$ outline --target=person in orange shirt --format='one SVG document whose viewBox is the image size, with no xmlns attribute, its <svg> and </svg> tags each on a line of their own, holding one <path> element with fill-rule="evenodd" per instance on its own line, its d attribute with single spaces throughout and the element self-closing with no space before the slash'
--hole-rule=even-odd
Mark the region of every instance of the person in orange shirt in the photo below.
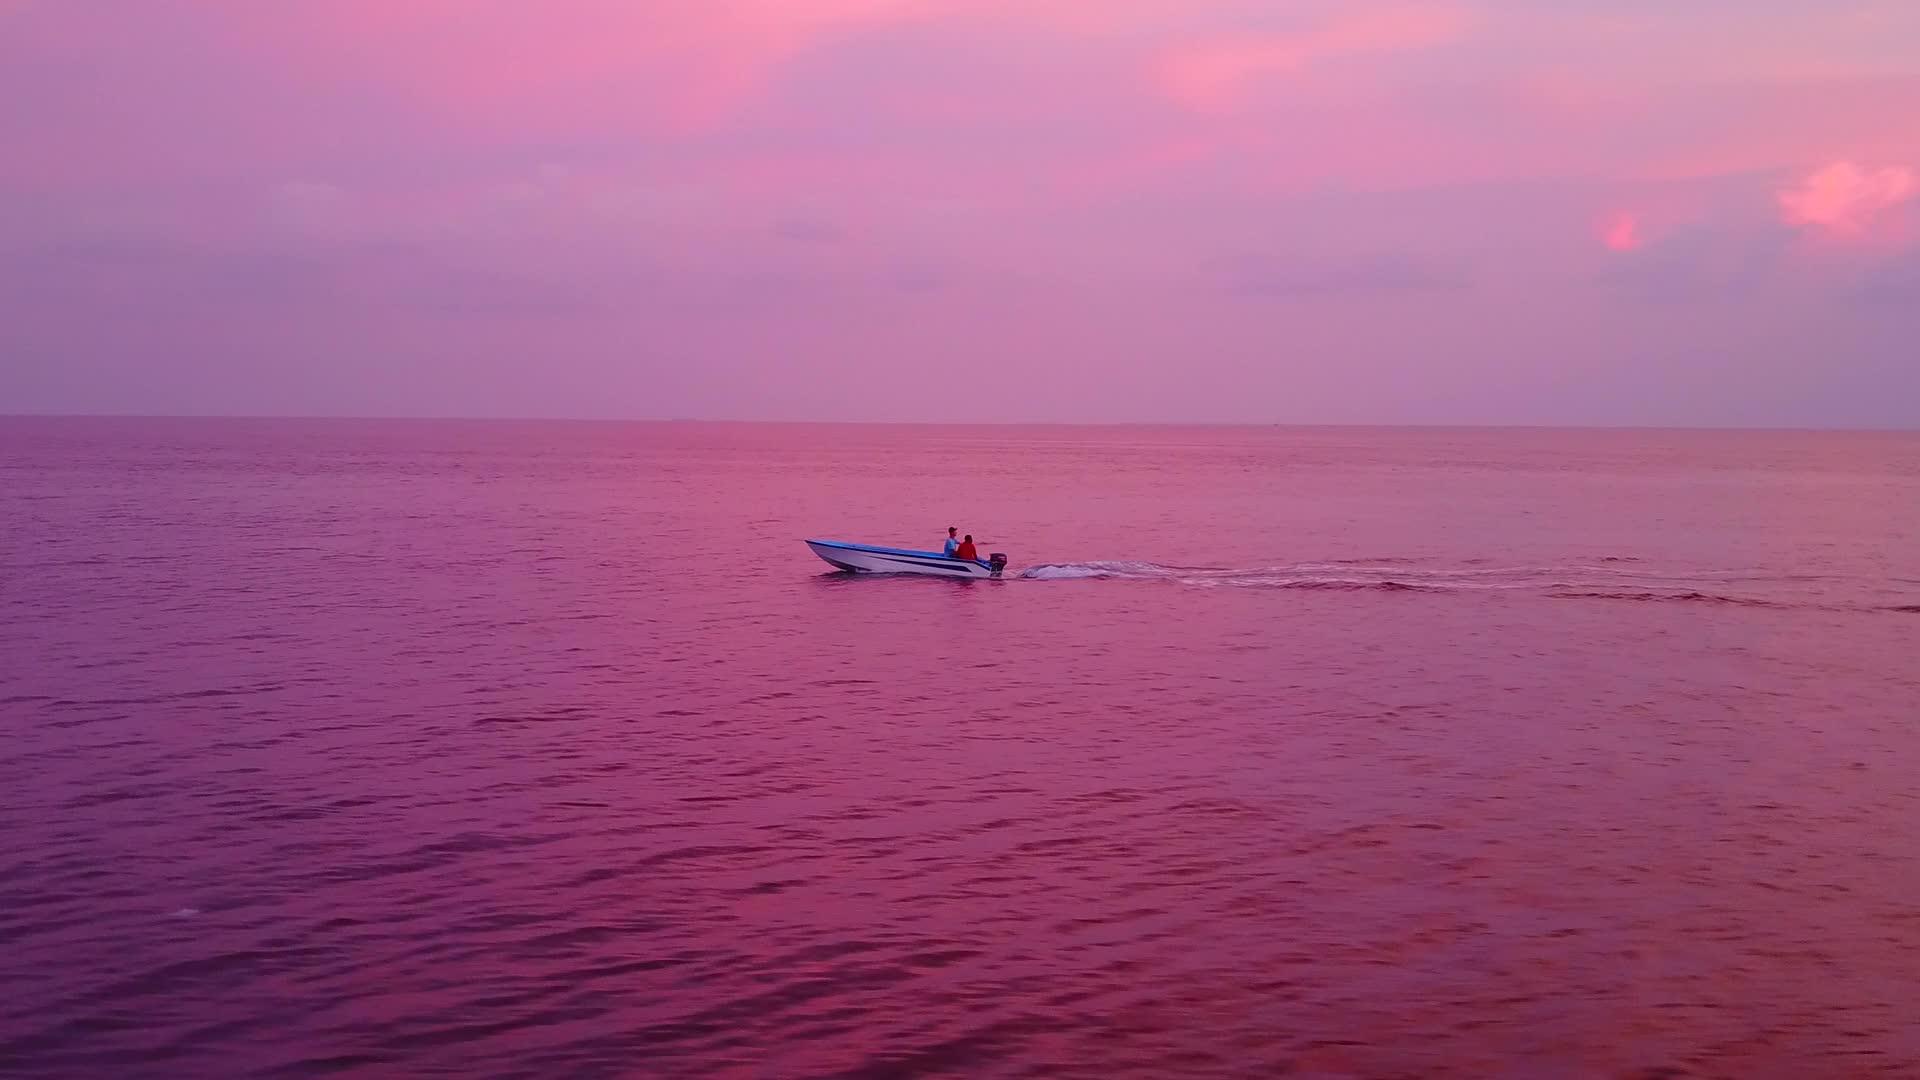
<svg viewBox="0 0 1920 1080">
<path fill-rule="evenodd" d="M 972 535 L 968 533 L 961 542 L 954 553 L 955 558 L 966 561 L 978 561 L 979 557 Z"/>
</svg>

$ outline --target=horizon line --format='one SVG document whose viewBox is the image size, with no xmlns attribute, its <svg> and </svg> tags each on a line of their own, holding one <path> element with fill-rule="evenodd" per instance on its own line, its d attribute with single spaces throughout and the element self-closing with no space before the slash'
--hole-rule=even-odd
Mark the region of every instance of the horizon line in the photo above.
<svg viewBox="0 0 1920 1080">
<path fill-rule="evenodd" d="M 1277 428 L 1374 429 L 1656 431 L 1853 433 L 1920 434 L 1920 423 L 1907 427 L 1720 424 L 1481 422 L 1237 421 L 1218 420 L 941 420 L 752 419 L 717 417 L 604 417 L 541 415 L 426 415 L 318 413 L 160 413 L 0 412 L 0 420 L 196 420 L 219 421 L 341 421 L 417 423 L 564 423 L 597 424 L 926 427 L 1191 428 L 1254 429 Z"/>
<path fill-rule="evenodd" d="M 1410 421 L 1401 422 L 1202 420 L 892 420 L 870 419 L 756 419 L 721 417 L 605 417 L 554 415 L 448 415 L 319 413 L 154 413 L 0 412 L 0 420 L 30 419 L 59 420 L 322 421 L 420 423 L 563 423 L 596 424 L 922 427 L 1201 428 L 1254 429 L 1275 428 L 1497 430 L 1684 431 L 1920 434 L 1920 422 L 1911 427 L 1724 424 Z"/>
</svg>

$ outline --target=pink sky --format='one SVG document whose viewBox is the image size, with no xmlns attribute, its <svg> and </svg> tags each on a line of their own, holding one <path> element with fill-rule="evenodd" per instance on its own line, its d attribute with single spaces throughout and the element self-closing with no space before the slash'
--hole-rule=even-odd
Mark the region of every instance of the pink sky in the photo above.
<svg viewBox="0 0 1920 1080">
<path fill-rule="evenodd" d="M 963 420 L 1920 425 L 1920 4 L 1909 0 L 1402 0 L 276 0 L 0 0 L 0 411 Z"/>
</svg>

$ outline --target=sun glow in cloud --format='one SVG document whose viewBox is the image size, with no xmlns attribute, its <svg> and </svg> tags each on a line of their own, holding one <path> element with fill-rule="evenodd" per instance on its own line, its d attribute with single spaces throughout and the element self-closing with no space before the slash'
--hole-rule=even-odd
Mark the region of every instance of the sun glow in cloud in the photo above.
<svg viewBox="0 0 1920 1080">
<path fill-rule="evenodd" d="M 1599 236 L 1602 244 L 1609 251 L 1622 253 L 1634 251 L 1644 246 L 1645 240 L 1639 218 L 1631 211 L 1619 211 L 1608 218 L 1600 225 Z"/>
<path fill-rule="evenodd" d="M 1795 185 L 1779 192 L 1777 197 L 1784 220 L 1791 225 L 1819 230 L 1845 239 L 1871 236 L 1892 211 L 1920 195 L 1920 179 L 1911 168 L 1893 166 L 1867 170 L 1847 160 L 1820 168 Z"/>
</svg>

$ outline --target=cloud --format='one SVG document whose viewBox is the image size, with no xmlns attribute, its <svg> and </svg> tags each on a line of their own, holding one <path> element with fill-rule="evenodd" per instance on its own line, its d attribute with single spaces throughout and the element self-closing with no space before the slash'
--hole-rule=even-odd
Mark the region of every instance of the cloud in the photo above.
<svg viewBox="0 0 1920 1080">
<path fill-rule="evenodd" d="M 1637 250 L 1644 246 L 1645 241 L 1640 220 L 1634 212 L 1622 210 L 1616 213 L 1603 222 L 1599 230 L 1600 242 L 1610 251 L 1623 253 Z"/>
<path fill-rule="evenodd" d="M 1230 294 L 1259 297 L 1303 297 L 1342 294 L 1388 294 L 1460 290 L 1471 284 L 1463 269 L 1443 266 L 1398 254 L 1325 257 L 1280 256 L 1257 253 L 1245 253 L 1212 260 L 1205 268 L 1209 276 Z"/>
<path fill-rule="evenodd" d="M 1252 83 L 1266 76 L 1298 72 L 1318 62 L 1347 55 L 1426 49 L 1458 38 L 1466 26 L 1466 19 L 1456 10 L 1444 7 L 1401 7 L 1338 18 L 1301 32 L 1229 38 L 1176 49 L 1160 57 L 1155 76 L 1161 90 L 1176 102 L 1199 111 L 1219 110 L 1236 104 Z"/>
<path fill-rule="evenodd" d="M 773 226 L 774 234 L 783 239 L 806 245 L 836 245 L 846 239 L 846 230 L 833 223 L 817 219 L 796 217 L 779 220 Z"/>
<path fill-rule="evenodd" d="M 273 221 L 292 230 L 304 233 L 327 233 L 339 230 L 346 222 L 349 209 L 347 192 L 335 185 L 307 180 L 296 180 L 279 185 L 269 194 L 268 212 Z"/>
<path fill-rule="evenodd" d="M 1646 245 L 1635 259 L 1612 262 L 1599 279 L 1618 294 L 1647 302 L 1682 305 L 1724 301 L 1750 301 L 1771 289 L 1783 288 L 1796 272 L 1789 236 L 1776 226 L 1752 223 L 1691 225 L 1673 228 L 1656 242 Z"/>
<path fill-rule="evenodd" d="M 912 293 L 923 293 L 939 291 L 952 284 L 954 278 L 948 270 L 924 260 L 905 260 L 893 266 L 886 276 L 887 282 L 900 291 Z"/>
<path fill-rule="evenodd" d="M 1920 179 L 1911 168 L 1892 166 L 1867 171 L 1849 161 L 1839 161 L 1815 171 L 1794 186 L 1780 190 L 1777 197 L 1782 216 L 1788 225 L 1819 230 L 1834 236 L 1849 238 L 1869 236 L 1887 217 L 1888 213 L 1920 195 Z"/>
<path fill-rule="evenodd" d="M 1895 305 L 1899 310 L 1909 310 L 1920 301 L 1920 255 L 1909 254 L 1903 257 L 1884 262 L 1869 269 L 1856 290 L 1857 297 L 1871 302 Z"/>
</svg>

